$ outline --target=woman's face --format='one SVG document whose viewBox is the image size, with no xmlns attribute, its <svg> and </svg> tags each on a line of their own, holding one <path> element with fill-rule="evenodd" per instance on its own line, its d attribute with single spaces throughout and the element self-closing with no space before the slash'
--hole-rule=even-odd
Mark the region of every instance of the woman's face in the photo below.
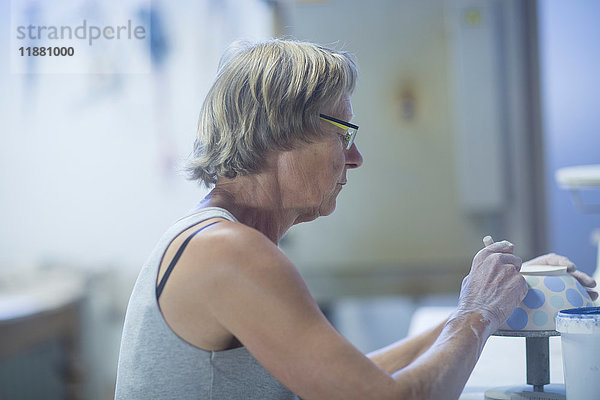
<svg viewBox="0 0 600 400">
<path fill-rule="evenodd" d="M 341 134 L 344 130 L 321 120 L 322 128 L 326 134 L 322 139 L 309 144 L 303 144 L 296 149 L 282 153 L 279 162 L 279 169 L 282 201 L 284 208 L 301 210 L 298 222 L 313 220 L 319 216 L 331 214 L 335 210 L 337 196 L 347 181 L 347 169 L 356 168 L 362 164 L 363 160 L 355 144 L 347 151 Z M 335 108 L 327 115 L 348 122 L 353 118 L 352 108 L 349 97 L 345 96 Z"/>
</svg>

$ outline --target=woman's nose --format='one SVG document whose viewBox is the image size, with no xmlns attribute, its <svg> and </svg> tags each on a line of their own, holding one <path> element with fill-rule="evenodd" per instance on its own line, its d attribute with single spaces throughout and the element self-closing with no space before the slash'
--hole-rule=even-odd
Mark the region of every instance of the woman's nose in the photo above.
<svg viewBox="0 0 600 400">
<path fill-rule="evenodd" d="M 353 143 L 351 147 L 346 152 L 346 165 L 348 165 L 348 168 L 357 168 L 361 166 L 363 162 L 363 158 L 361 154 L 358 150 L 356 143 Z"/>
</svg>

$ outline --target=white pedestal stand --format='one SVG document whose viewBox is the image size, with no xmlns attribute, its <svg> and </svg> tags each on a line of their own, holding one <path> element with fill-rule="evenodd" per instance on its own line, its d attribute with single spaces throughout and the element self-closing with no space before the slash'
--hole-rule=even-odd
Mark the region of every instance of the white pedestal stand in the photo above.
<svg viewBox="0 0 600 400">
<path fill-rule="evenodd" d="M 527 385 L 519 385 L 493 388 L 485 392 L 485 400 L 565 400 L 565 386 L 562 384 L 550 384 L 549 359 L 549 337 L 559 335 L 558 331 L 526 331 L 500 330 L 493 334 L 496 336 L 526 337 L 526 343 Z"/>
</svg>

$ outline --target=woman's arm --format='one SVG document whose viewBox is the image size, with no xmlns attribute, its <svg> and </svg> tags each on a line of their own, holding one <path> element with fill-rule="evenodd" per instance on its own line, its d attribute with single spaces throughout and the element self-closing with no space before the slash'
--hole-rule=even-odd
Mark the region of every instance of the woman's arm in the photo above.
<svg viewBox="0 0 600 400">
<path fill-rule="evenodd" d="M 389 373 L 392 373 L 405 367 L 428 350 L 439 336 L 441 332 L 448 320 L 448 319 L 434 327 L 426 331 L 414 336 L 405 338 L 383 348 L 372 352 L 367 355 L 375 364 Z"/>
<path fill-rule="evenodd" d="M 478 313 L 461 314 L 457 313 L 450 317 L 444 326 L 439 336 L 433 344 L 425 353 L 403 369 L 391 375 L 398 381 L 412 387 L 409 398 L 413 399 L 458 399 L 483 349 L 484 344 L 491 333 L 495 329 L 486 317 Z"/>
<path fill-rule="evenodd" d="M 473 368 L 488 336 L 508 315 L 524 296 L 523 288 L 513 275 L 518 275 L 512 253 L 512 247 L 498 243 L 483 250 L 475 258 L 471 273 L 463 283 L 459 308 L 444 325 L 432 346 L 406 367 L 388 357 L 387 366 L 379 367 L 342 337 L 323 316 L 295 267 L 276 246 L 257 231 L 239 224 L 224 222 L 217 228 L 191 241 L 188 255 L 181 259 L 177 275 L 171 276 L 170 291 L 186 296 L 186 301 L 192 302 L 190 309 L 213 315 L 222 328 L 234 335 L 272 375 L 303 399 L 457 399 Z M 404 355 L 398 350 L 399 360 L 408 360 L 416 354 Z M 425 348 L 434 335 L 423 342 Z M 193 310 L 188 318 L 194 320 Z M 199 265 L 195 260 L 204 260 Z"/>
<path fill-rule="evenodd" d="M 392 373 L 409 365 L 428 350 L 438 338 L 442 330 L 449 319 L 434 327 L 417 335 L 403 339 L 397 342 L 378 350 L 372 352 L 366 355 L 377 365 L 388 372 Z M 568 267 L 568 272 L 571 274 L 585 287 L 592 288 L 596 286 L 596 282 L 586 274 L 578 270 L 572 261 L 565 257 L 551 253 L 550 254 L 542 255 L 523 264 L 563 265 Z M 594 301 L 598 297 L 598 293 L 589 289 L 588 292 Z"/>
</svg>

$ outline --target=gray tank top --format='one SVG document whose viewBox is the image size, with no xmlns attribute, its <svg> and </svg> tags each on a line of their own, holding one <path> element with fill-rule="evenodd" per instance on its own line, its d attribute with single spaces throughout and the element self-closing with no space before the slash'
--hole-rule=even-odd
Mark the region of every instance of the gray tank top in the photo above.
<svg viewBox="0 0 600 400">
<path fill-rule="evenodd" d="M 160 264 L 164 253 L 175 237 L 192 226 L 211 218 L 220 217 L 236 221 L 232 214 L 222 208 L 208 207 L 181 219 L 174 224 L 162 237 L 140 272 L 132 292 L 127 309 L 121 343 L 117 374 L 115 399 L 226 399 L 230 400 L 243 399 L 299 399 L 269 373 L 244 347 L 221 351 L 208 351 L 198 348 L 182 339 L 169 328 L 158 307 L 156 284 Z"/>
</svg>

